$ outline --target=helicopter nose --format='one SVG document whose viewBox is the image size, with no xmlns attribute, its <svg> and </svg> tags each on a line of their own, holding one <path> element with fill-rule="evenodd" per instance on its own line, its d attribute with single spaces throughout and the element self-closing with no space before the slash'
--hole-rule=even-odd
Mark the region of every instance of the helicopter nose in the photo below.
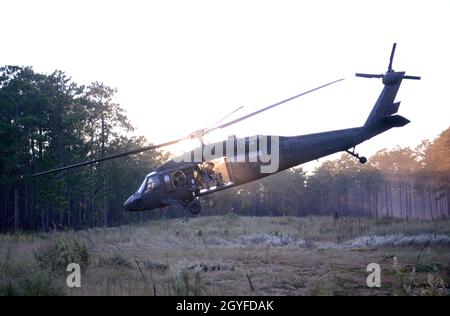
<svg viewBox="0 0 450 316">
<path fill-rule="evenodd" d="M 129 197 L 128 197 L 126 201 L 124 202 L 123 206 L 126 211 L 131 211 L 133 199 L 133 195 Z"/>
<path fill-rule="evenodd" d="M 126 211 L 138 211 L 139 209 L 138 204 L 140 196 L 136 197 L 136 194 L 133 194 L 125 201 L 123 206 Z"/>
</svg>

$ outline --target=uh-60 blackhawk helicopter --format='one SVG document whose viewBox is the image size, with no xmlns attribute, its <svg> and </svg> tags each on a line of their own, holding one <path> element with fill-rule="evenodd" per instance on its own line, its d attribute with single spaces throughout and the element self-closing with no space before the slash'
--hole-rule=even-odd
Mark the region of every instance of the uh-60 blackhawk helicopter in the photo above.
<svg viewBox="0 0 450 316">
<path fill-rule="evenodd" d="M 409 123 L 409 120 L 399 115 L 394 115 L 398 111 L 400 102 L 393 102 L 403 79 L 420 79 L 420 77 L 405 75 L 405 72 L 397 72 L 391 69 L 396 46 L 394 42 L 387 72 L 383 74 L 366 74 L 356 73 L 357 77 L 374 78 L 382 78 L 383 89 L 367 119 L 363 126 L 359 127 L 291 137 L 275 136 L 262 136 L 238 138 L 232 137 L 225 141 L 207 145 L 203 144 L 203 136 L 215 130 L 224 128 L 289 101 L 342 80 L 337 80 L 307 91 L 254 112 L 228 122 L 208 128 L 199 130 L 185 137 L 157 145 L 152 145 L 121 153 L 59 168 L 35 174 L 37 176 L 83 166 L 103 161 L 169 146 L 188 139 L 197 138 L 201 141 L 201 146 L 184 155 L 164 163 L 147 175 L 138 190 L 125 201 L 124 208 L 128 211 L 144 211 L 178 204 L 183 206 L 192 213 L 197 214 L 201 208 L 199 197 L 240 185 L 331 154 L 344 151 L 358 159 L 360 163 L 366 163 L 367 159 L 355 152 L 355 146 L 394 127 L 401 127 Z M 268 152 L 271 159 L 276 160 L 275 166 L 268 166 Z"/>
</svg>

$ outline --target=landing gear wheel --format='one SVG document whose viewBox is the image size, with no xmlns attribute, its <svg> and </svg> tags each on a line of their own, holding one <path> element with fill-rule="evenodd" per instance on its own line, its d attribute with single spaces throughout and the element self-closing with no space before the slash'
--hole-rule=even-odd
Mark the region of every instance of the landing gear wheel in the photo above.
<svg viewBox="0 0 450 316">
<path fill-rule="evenodd" d="M 201 210 L 201 205 L 199 201 L 197 200 L 191 200 L 187 205 L 187 210 L 192 214 L 199 214 Z"/>
<path fill-rule="evenodd" d="M 347 153 L 354 157 L 358 159 L 361 164 L 365 164 L 367 162 L 367 158 L 363 156 L 359 156 L 359 154 L 357 153 L 355 153 L 355 148 L 354 146 L 352 151 L 348 150 L 346 150 Z"/>
</svg>

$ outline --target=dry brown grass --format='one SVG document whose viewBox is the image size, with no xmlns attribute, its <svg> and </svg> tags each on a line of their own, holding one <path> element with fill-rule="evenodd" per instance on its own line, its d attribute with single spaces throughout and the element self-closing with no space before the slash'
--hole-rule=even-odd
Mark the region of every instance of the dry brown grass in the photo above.
<svg viewBox="0 0 450 316">
<path fill-rule="evenodd" d="M 24 276 L 39 286 L 38 294 L 92 295 L 440 295 L 449 293 L 444 287 L 450 283 L 450 249 L 447 245 L 430 244 L 407 246 L 395 246 L 371 248 L 363 247 L 354 248 L 345 246 L 347 241 L 361 236 L 401 234 L 408 237 L 423 234 L 450 237 L 450 221 L 428 222 L 357 218 L 310 217 L 303 218 L 289 217 L 243 217 L 232 215 L 153 221 L 142 225 L 91 229 L 87 231 L 5 235 L 0 235 L 0 294 L 37 294 L 23 290 Z M 56 240 L 74 241 L 88 249 L 89 263 L 82 272 L 82 288 L 70 289 L 65 286 L 65 275 L 38 265 L 36 253 L 54 244 Z M 366 287 L 366 266 L 372 262 L 380 263 L 382 270 L 382 287 L 377 290 Z M 399 267 L 393 267 L 393 257 L 398 259 Z M 41 286 L 50 288 L 50 293 L 41 290 Z M 8 292 L 12 287 L 19 293 Z"/>
</svg>

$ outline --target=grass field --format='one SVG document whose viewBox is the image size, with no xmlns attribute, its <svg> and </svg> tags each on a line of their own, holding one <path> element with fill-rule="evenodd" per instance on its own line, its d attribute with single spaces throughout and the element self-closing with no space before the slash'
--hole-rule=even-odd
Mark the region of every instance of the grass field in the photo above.
<svg viewBox="0 0 450 316">
<path fill-rule="evenodd" d="M 243 217 L 230 215 L 153 221 L 140 225 L 64 232 L 0 235 L 0 295 L 6 295 L 448 295 L 450 279 L 450 221 L 409 221 L 386 219 L 316 217 Z M 68 288 L 65 284 L 68 273 L 65 269 L 69 262 L 80 263 L 82 270 L 81 288 Z M 366 268 L 369 263 L 378 263 L 381 267 L 381 288 L 369 288 L 366 284 L 367 273 Z"/>
</svg>

